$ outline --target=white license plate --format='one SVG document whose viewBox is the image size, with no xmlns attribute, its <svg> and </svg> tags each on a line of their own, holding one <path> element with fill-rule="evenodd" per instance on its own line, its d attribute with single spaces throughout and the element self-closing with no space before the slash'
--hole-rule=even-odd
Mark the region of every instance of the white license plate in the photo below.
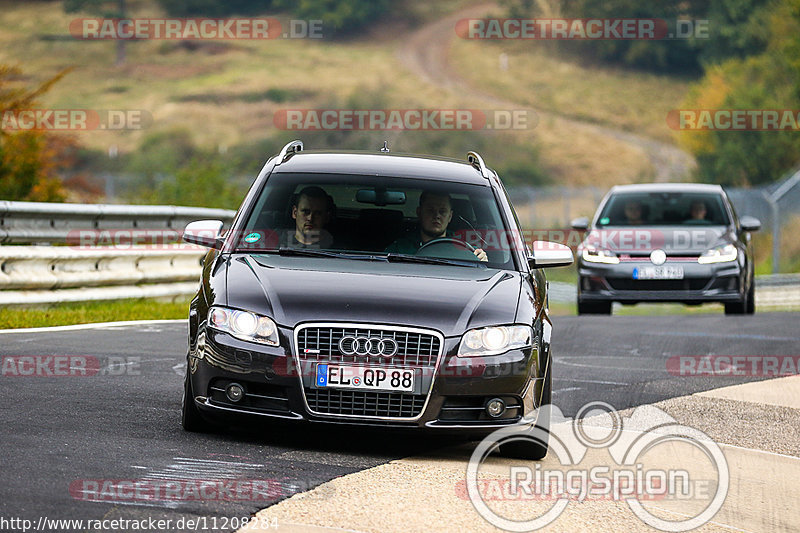
<svg viewBox="0 0 800 533">
<path fill-rule="evenodd" d="M 643 280 L 648 279 L 684 279 L 684 271 L 682 266 L 664 266 L 640 267 L 633 269 L 633 279 Z"/>
<path fill-rule="evenodd" d="M 325 363 L 317 364 L 316 385 L 320 388 L 336 388 L 366 390 L 375 390 L 413 392 L 414 388 L 414 369 L 408 369 L 337 365 Z"/>
</svg>

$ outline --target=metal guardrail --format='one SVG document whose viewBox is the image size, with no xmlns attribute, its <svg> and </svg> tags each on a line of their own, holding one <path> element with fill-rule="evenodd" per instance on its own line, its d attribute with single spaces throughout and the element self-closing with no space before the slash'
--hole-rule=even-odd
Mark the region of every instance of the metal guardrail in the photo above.
<svg viewBox="0 0 800 533">
<path fill-rule="evenodd" d="M 110 299 L 152 297 L 182 297 L 195 293 L 201 271 L 201 259 L 207 250 L 193 245 L 173 244 L 180 240 L 185 225 L 192 221 L 204 219 L 217 219 L 229 226 L 236 212 L 229 210 L 174 206 L 43 203 L 0 201 L 0 253 L 0 305 L 22 305 Z"/>
<path fill-rule="evenodd" d="M 71 237 L 78 239 L 80 230 L 107 230 L 111 231 L 142 230 L 173 231 L 176 238 L 180 237 L 180 233 L 189 222 L 202 219 L 214 219 L 221 220 L 228 226 L 236 213 L 230 210 L 190 207 L 153 205 L 79 204 L 0 201 L 0 244 L 63 243 Z M 147 235 L 142 231 L 137 237 L 147 242 Z M 162 233 L 156 238 L 163 239 Z"/>
<path fill-rule="evenodd" d="M 200 274 L 200 260 L 207 250 L 197 246 L 181 246 L 161 249 L 151 249 L 147 247 L 134 247 L 123 249 L 112 247 L 96 247 L 89 249 L 76 249 L 68 247 L 38 246 L 0 246 L 0 290 L 15 289 L 51 289 L 181 281 L 197 280 Z"/>
<path fill-rule="evenodd" d="M 217 219 L 229 226 L 236 212 L 228 210 L 172 206 L 161 206 L 43 203 L 0 201 L 0 244 L 23 243 L 72 244 L 72 246 L 0 246 L 0 305 L 13 305 L 146 297 L 182 297 L 196 292 L 205 249 L 188 245 L 167 245 L 170 240 L 177 241 L 187 223 L 202 219 Z M 756 303 L 759 308 L 800 307 L 800 274 L 758 276 L 756 284 Z M 573 303 L 576 299 L 577 291 L 574 283 L 551 282 L 549 295 L 552 302 Z M 82 244 L 85 233 L 91 242 L 118 243 L 114 235 L 124 234 L 124 246 L 91 246 Z M 154 241 L 158 246 L 135 246 L 130 243 L 142 244 Z"/>
<path fill-rule="evenodd" d="M 781 274 L 773 275 L 756 276 L 755 290 L 756 308 L 764 310 L 775 309 L 800 309 L 800 274 Z M 549 282 L 548 298 L 552 303 L 567 303 L 574 304 L 577 299 L 577 287 L 575 283 L 561 282 Z"/>
<path fill-rule="evenodd" d="M 800 287 L 800 274 L 771 274 L 773 275 L 756 276 L 756 287 L 769 287 L 792 286 L 796 286 Z"/>
</svg>

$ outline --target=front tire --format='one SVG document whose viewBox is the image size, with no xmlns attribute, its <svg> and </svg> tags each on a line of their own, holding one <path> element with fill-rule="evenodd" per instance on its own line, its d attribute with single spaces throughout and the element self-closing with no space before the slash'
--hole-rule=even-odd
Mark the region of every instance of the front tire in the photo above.
<svg viewBox="0 0 800 533">
<path fill-rule="evenodd" d="M 747 303 L 746 314 L 751 315 L 755 313 L 755 296 L 754 292 L 755 286 L 755 282 L 751 280 L 751 285 L 748 294 L 748 299 Z"/>
<path fill-rule="evenodd" d="M 599 301 L 581 302 L 579 299 L 577 306 L 578 315 L 600 314 L 607 315 L 612 315 L 612 302 L 608 301 Z"/>
<path fill-rule="evenodd" d="M 191 385 L 188 366 L 187 367 L 184 383 L 184 389 L 182 401 L 181 420 L 181 425 L 184 430 L 190 432 L 203 432 L 208 429 L 208 425 L 202 416 L 194 401 L 194 397 Z"/>
<path fill-rule="evenodd" d="M 530 431 L 531 436 L 516 439 L 504 444 L 500 444 L 499 453 L 505 457 L 527 460 L 542 460 L 547 454 L 549 447 L 549 433 L 552 403 L 552 387 L 551 368 L 553 360 L 551 356 L 545 376 L 540 406 L 536 424 Z"/>
<path fill-rule="evenodd" d="M 755 310 L 754 304 L 753 283 L 751 286 L 739 302 L 729 303 L 724 303 L 725 315 L 734 315 L 753 314 Z"/>
</svg>

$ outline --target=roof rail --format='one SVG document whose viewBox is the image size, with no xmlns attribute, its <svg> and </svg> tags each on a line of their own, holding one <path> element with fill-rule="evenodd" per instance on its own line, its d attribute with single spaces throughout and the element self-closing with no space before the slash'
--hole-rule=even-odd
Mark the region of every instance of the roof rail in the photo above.
<svg viewBox="0 0 800 533">
<path fill-rule="evenodd" d="M 304 148 L 303 142 L 299 140 L 293 140 L 285 145 L 282 149 L 278 156 L 278 160 L 275 166 L 279 165 L 293 155 L 303 150 Z"/>
<path fill-rule="evenodd" d="M 481 175 L 486 179 L 490 179 L 489 171 L 482 158 L 477 152 L 471 151 L 467 155 L 467 159 L 470 164 L 475 168 L 480 171 Z"/>
</svg>

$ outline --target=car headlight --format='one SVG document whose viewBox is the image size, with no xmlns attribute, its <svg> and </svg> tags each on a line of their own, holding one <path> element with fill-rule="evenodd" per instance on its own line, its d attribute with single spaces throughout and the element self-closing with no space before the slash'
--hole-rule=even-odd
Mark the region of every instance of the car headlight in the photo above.
<svg viewBox="0 0 800 533">
<path fill-rule="evenodd" d="M 619 259 L 613 252 L 606 250 L 593 247 L 587 247 L 583 249 L 582 256 L 583 260 L 589 262 L 611 264 L 619 264 Z"/>
<path fill-rule="evenodd" d="M 237 338 L 242 340 L 261 343 L 275 346 L 279 346 L 277 327 L 272 319 L 247 311 L 230 309 L 223 307 L 215 306 L 210 308 L 208 316 L 208 326 L 226 332 Z"/>
<path fill-rule="evenodd" d="M 478 356 L 497 355 L 516 348 L 523 348 L 531 346 L 532 330 L 530 326 L 516 325 L 512 326 L 498 326 L 469 330 L 463 335 L 457 355 L 468 357 Z"/>
<path fill-rule="evenodd" d="M 727 245 L 718 246 L 707 251 L 700 255 L 698 259 L 698 263 L 703 264 L 726 262 L 735 261 L 738 256 L 738 249 L 732 244 L 725 244 Z"/>
</svg>

